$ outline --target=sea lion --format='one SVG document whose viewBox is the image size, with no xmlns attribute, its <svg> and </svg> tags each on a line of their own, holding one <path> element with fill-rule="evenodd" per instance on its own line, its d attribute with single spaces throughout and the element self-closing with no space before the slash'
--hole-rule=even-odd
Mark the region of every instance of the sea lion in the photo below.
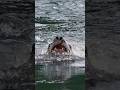
<svg viewBox="0 0 120 90">
<path fill-rule="evenodd" d="M 49 44 L 48 49 L 48 53 L 61 54 L 66 53 L 70 54 L 71 53 L 71 49 L 72 49 L 71 45 L 67 44 L 65 40 L 64 41 L 63 37 L 60 37 L 59 36 L 55 37 L 55 38 L 51 44 Z"/>
</svg>

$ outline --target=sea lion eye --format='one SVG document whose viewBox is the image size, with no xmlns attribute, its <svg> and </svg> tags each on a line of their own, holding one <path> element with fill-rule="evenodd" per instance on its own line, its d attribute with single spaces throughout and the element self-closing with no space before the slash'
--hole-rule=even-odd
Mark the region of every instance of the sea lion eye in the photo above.
<svg viewBox="0 0 120 90">
<path fill-rule="evenodd" d="M 60 37 L 59 39 L 62 40 L 64 38 Z"/>
</svg>

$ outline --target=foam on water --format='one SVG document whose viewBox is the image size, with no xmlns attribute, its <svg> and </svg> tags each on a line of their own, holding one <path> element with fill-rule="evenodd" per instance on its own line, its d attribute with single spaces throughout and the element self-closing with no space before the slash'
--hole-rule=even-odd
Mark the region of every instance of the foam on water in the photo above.
<svg viewBox="0 0 120 90">
<path fill-rule="evenodd" d="M 67 31 L 63 32 L 58 31 L 54 32 L 48 32 L 41 31 L 37 32 L 35 37 L 36 41 L 36 51 L 35 49 L 36 53 L 36 56 L 38 56 L 42 54 L 45 54 L 47 50 L 48 46 L 53 40 L 55 37 L 55 36 L 59 36 L 57 35 L 61 36 L 59 35 L 60 33 L 62 37 L 63 35 L 63 37 L 67 43 L 71 45 L 72 47 L 72 49 L 73 55 L 80 56 L 78 57 L 83 57 L 84 59 L 85 55 L 85 42 L 83 41 L 84 37 L 84 32 L 80 33 L 81 32 L 71 32 Z M 78 35 L 81 34 L 81 36 Z"/>
</svg>

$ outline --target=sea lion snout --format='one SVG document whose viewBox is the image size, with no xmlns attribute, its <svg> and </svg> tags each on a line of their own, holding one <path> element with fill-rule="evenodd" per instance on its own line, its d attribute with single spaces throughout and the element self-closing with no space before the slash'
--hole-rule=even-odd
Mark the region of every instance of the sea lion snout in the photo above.
<svg viewBox="0 0 120 90">
<path fill-rule="evenodd" d="M 56 39 L 58 40 L 62 40 L 64 38 L 60 37 L 57 36 Z"/>
<path fill-rule="evenodd" d="M 55 39 L 53 41 L 54 44 L 62 44 L 64 41 L 63 37 L 57 37 L 59 36 L 55 37 Z"/>
</svg>

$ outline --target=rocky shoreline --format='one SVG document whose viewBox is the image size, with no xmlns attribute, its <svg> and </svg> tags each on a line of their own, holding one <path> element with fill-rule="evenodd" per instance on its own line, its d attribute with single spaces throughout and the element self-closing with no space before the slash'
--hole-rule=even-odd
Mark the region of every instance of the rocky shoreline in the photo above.
<svg viewBox="0 0 120 90">
<path fill-rule="evenodd" d="M 34 80 L 34 49 L 31 48 L 34 46 L 34 1 L 32 0 L 1 0 L 0 3 L 0 9 L 1 7 L 0 14 L 0 28 L 1 26 L 0 33 L 0 90 L 33 90 L 35 86 L 34 84 L 33 86 Z"/>
<path fill-rule="evenodd" d="M 86 57 L 86 67 L 87 79 L 86 81 L 88 86 L 87 89 L 90 90 L 119 90 L 119 88 L 117 88 L 120 84 L 120 66 L 119 68 L 120 62 L 119 60 L 120 56 L 119 54 L 120 48 L 119 44 L 120 40 L 120 30 L 119 25 L 120 19 L 119 21 L 120 16 L 119 9 L 119 1 L 117 0 L 87 0 L 86 3 L 86 49 L 87 54 Z"/>
</svg>

